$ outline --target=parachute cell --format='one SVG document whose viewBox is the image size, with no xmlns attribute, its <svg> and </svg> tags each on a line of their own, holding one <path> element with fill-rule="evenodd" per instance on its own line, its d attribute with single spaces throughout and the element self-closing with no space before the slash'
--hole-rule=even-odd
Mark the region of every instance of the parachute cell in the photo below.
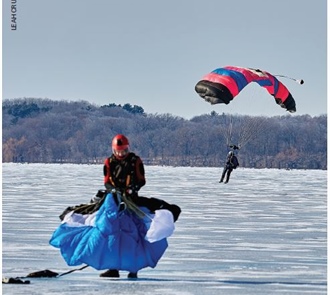
<svg viewBox="0 0 330 295">
<path fill-rule="evenodd" d="M 258 69 L 247 68 L 231 66 L 228 66 L 216 69 L 202 78 L 195 86 L 195 90 L 203 99 L 212 104 L 217 104 L 222 103 L 229 104 L 231 100 L 239 94 L 242 89 L 250 83 L 255 82 L 265 89 L 275 98 L 275 102 L 288 111 L 292 113 L 296 111 L 296 104 L 291 94 L 283 83 L 282 83 L 273 75 L 265 71 Z"/>
</svg>

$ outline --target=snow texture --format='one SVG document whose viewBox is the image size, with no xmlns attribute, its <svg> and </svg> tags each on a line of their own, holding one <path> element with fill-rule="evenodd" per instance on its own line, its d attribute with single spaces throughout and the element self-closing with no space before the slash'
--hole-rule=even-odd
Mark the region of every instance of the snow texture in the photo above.
<svg viewBox="0 0 330 295">
<path fill-rule="evenodd" d="M 121 279 L 99 278 L 100 271 L 89 268 L 56 278 L 33 278 L 30 285 L 2 284 L 3 294 L 28 294 L 32 295 L 61 294 L 130 294 L 169 294 L 173 295 L 244 294 L 327 294 L 327 171 L 315 170 L 238 169 L 233 171 L 229 184 L 218 183 L 223 168 L 164 167 L 146 166 L 147 185 L 141 189 L 140 196 L 161 198 L 170 203 L 175 203 L 181 207 L 182 213 L 175 225 L 175 232 L 168 239 L 169 247 L 154 269 L 148 268 L 141 270 L 137 280 L 127 280 L 127 272 L 121 272 Z M 46 269 L 62 273 L 73 269 L 65 264 L 58 250 L 49 245 L 49 239 L 60 222 L 58 217 L 66 207 L 88 202 L 98 189 L 103 189 L 102 165 L 40 164 L 20 164 L 6 163 L 2 165 L 3 183 L 2 224 L 2 277 L 23 277 L 29 273 Z"/>
</svg>

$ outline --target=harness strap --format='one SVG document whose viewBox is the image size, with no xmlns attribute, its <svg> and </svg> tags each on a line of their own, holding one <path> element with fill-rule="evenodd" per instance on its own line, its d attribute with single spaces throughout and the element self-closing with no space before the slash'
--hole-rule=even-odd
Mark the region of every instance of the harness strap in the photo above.
<svg viewBox="0 0 330 295">
<path fill-rule="evenodd" d="M 129 174 L 128 173 L 126 180 L 126 186 L 127 188 L 130 184 L 131 175 Z"/>
<path fill-rule="evenodd" d="M 111 173 L 109 173 L 109 179 L 110 183 L 114 188 L 115 186 L 115 184 L 112 178 Z M 108 161 L 108 165 L 110 171 L 110 165 L 112 160 L 110 156 L 107 160 Z"/>
</svg>

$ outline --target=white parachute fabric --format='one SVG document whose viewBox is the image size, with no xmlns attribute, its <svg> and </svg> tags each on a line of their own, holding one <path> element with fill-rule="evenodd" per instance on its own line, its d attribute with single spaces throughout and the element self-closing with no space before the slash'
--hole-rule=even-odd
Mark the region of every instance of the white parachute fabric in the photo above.
<svg viewBox="0 0 330 295">
<path fill-rule="evenodd" d="M 95 221 L 96 215 L 98 211 L 95 212 L 91 214 L 84 214 L 74 213 L 74 211 L 72 211 L 65 215 L 65 216 L 62 222 L 62 224 L 65 223 L 69 226 L 73 227 L 86 226 L 95 226 Z"/>
<path fill-rule="evenodd" d="M 172 235 L 175 229 L 173 214 L 168 210 L 164 209 L 160 209 L 162 210 L 155 210 L 155 214 L 151 222 L 150 227 L 147 232 L 145 238 L 145 239 L 151 243 L 161 240 L 168 237 Z"/>
<path fill-rule="evenodd" d="M 163 209 L 155 210 L 155 214 L 149 214 L 144 218 L 144 222 L 148 229 L 145 238 L 148 242 L 153 243 L 159 241 L 172 235 L 175 229 L 173 214 L 169 210 Z M 74 211 L 70 211 L 63 219 L 62 224 L 66 222 L 66 225 L 70 227 L 91 226 L 95 227 L 95 222 L 96 214 L 99 212 L 97 211 L 91 214 L 84 214 L 74 213 Z"/>
</svg>

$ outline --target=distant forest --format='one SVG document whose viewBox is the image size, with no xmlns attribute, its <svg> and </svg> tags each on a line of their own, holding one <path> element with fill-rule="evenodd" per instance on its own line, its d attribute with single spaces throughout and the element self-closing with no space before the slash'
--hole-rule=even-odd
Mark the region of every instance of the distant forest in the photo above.
<svg viewBox="0 0 330 295">
<path fill-rule="evenodd" d="M 189 120 L 169 114 L 147 114 L 141 106 L 127 104 L 121 105 L 111 104 L 98 106 L 85 101 L 55 101 L 47 99 L 24 98 L 18 99 L 4 100 L 2 104 L 2 116 L 3 120 L 2 157 L 3 162 L 56 163 L 102 163 L 111 153 L 110 143 L 113 136 L 119 133 L 125 134 L 130 140 L 131 150 L 139 155 L 146 165 L 223 167 L 230 144 L 241 145 L 240 149 L 236 151 L 241 167 L 258 168 L 302 169 L 327 169 L 327 114 L 314 117 L 307 115 L 287 115 L 270 117 L 221 114 L 214 112 L 194 117 Z"/>
</svg>

